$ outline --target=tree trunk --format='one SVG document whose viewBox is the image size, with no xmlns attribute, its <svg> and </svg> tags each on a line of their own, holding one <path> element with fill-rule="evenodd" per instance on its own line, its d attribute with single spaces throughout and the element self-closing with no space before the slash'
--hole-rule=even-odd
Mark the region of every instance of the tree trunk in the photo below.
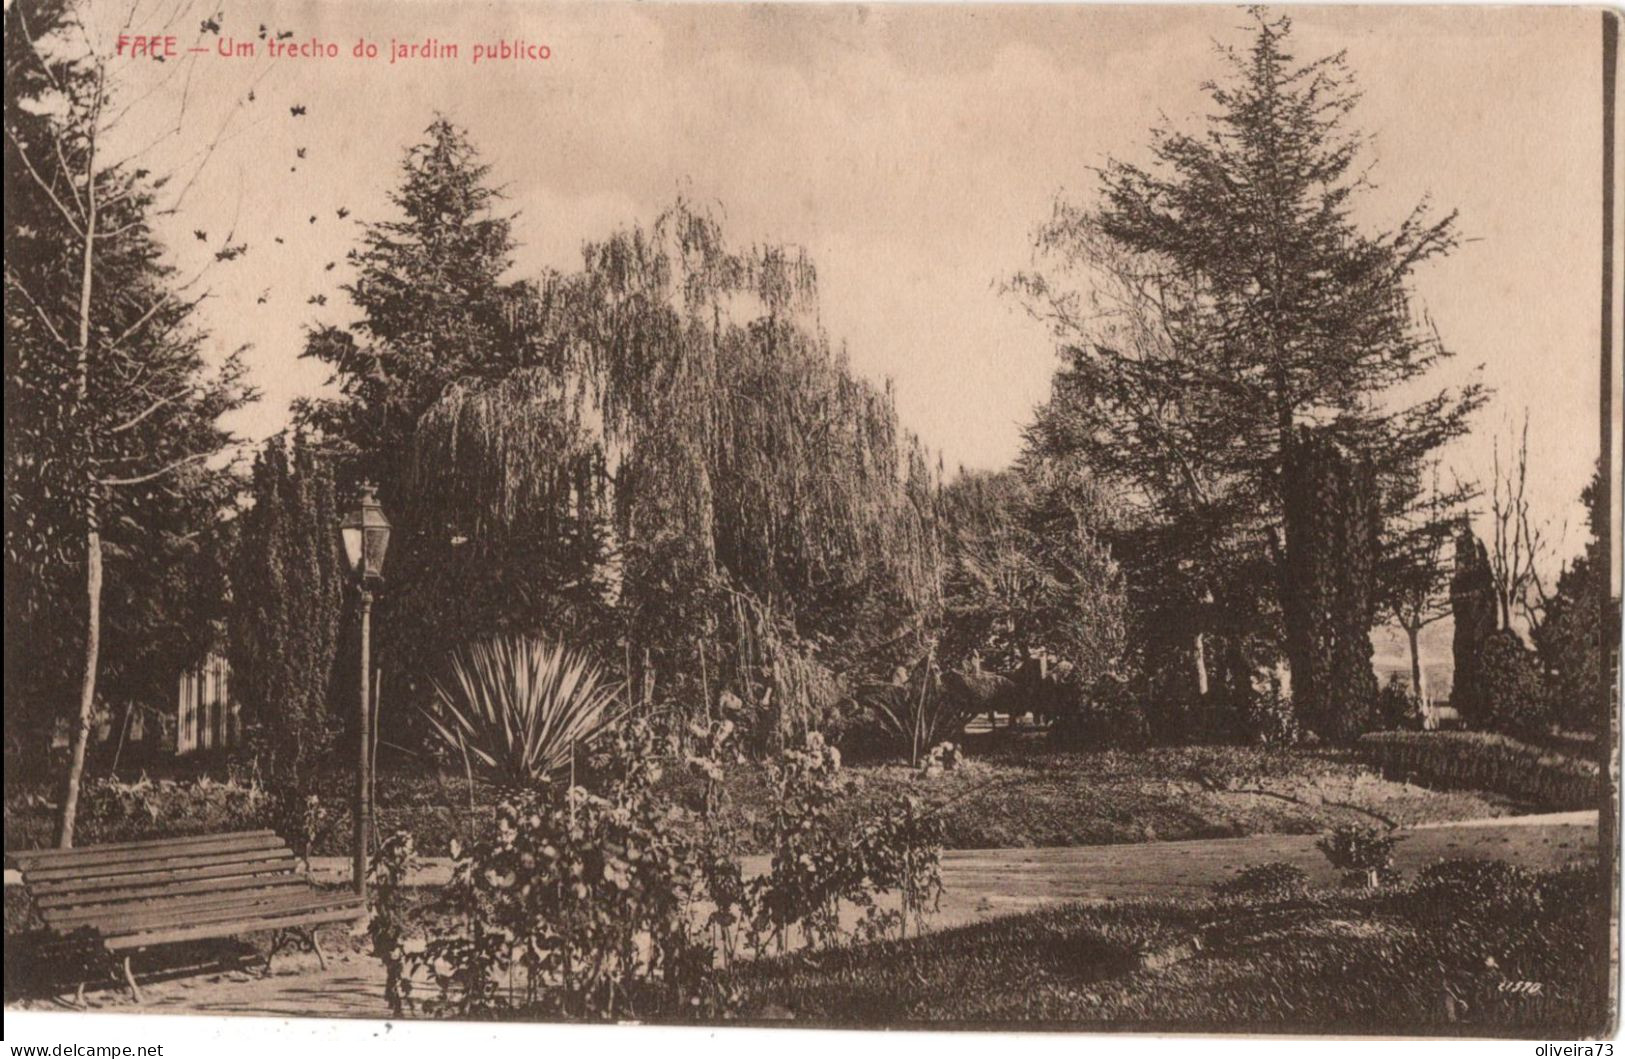
<svg viewBox="0 0 1625 1059">
<path fill-rule="evenodd" d="M 1202 702 L 1207 699 L 1209 690 L 1209 675 L 1206 661 L 1205 640 L 1203 632 L 1197 632 L 1194 638 L 1194 657 L 1195 673 L 1199 698 Z"/>
<path fill-rule="evenodd" d="M 93 492 L 86 511 L 86 586 L 87 600 L 86 637 L 78 719 L 71 741 L 71 757 L 60 802 L 56 840 L 57 848 L 72 848 L 78 801 L 94 708 L 99 652 L 103 560 L 99 530 L 100 505 Z M 76 397 L 81 410 L 88 399 L 92 301 L 98 210 L 95 161 L 96 145 L 92 136 L 86 167 L 86 208 L 79 297 Z M 99 80 L 94 114 L 99 118 L 102 84 Z"/>
<path fill-rule="evenodd" d="M 1413 693 L 1418 703 L 1425 702 L 1426 692 L 1422 667 L 1420 662 L 1419 643 L 1420 627 L 1406 627 L 1410 656 L 1412 685 Z"/>
<path fill-rule="evenodd" d="M 101 544 L 98 531 L 92 527 L 86 534 L 86 582 L 87 600 L 86 639 L 78 718 L 71 740 L 71 758 L 60 802 L 56 839 L 57 848 L 72 848 L 78 801 L 92 724 L 99 657 L 100 612 L 103 572 Z M 93 510 L 90 517 L 91 526 L 95 527 L 95 515 Z"/>
</svg>

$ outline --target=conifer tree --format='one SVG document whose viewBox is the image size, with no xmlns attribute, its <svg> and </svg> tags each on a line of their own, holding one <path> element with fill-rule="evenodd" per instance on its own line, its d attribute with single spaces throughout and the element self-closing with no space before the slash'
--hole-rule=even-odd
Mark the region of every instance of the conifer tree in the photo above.
<svg viewBox="0 0 1625 1059">
<path fill-rule="evenodd" d="M 254 465 L 250 506 L 241 514 L 237 556 L 232 572 L 231 658 L 234 693 L 241 704 L 265 773 L 282 795 L 305 794 L 316 764 L 339 728 L 331 696 L 343 601 L 344 569 L 338 550 L 338 511 L 332 474 L 325 460 L 302 433 L 294 433 L 292 440 L 278 434 L 263 446 Z"/>
<path fill-rule="evenodd" d="M 1205 88 L 1213 106 L 1200 131 L 1154 130 L 1149 167 L 1114 160 L 1103 169 L 1101 204 L 1093 210 L 1062 203 L 1037 239 L 1038 267 L 1012 284 L 1055 333 L 1065 363 L 1034 435 L 1056 451 L 1072 452 L 1144 505 L 1149 524 L 1173 539 L 1188 598 L 1216 600 L 1228 581 L 1221 572 L 1261 564 L 1278 606 L 1257 611 L 1272 622 L 1303 604 L 1291 598 L 1290 568 L 1313 559 L 1294 555 L 1283 522 L 1283 499 L 1301 427 L 1312 427 L 1372 464 L 1379 485 L 1411 472 L 1436 448 L 1462 433 L 1484 396 L 1479 386 L 1442 390 L 1414 405 L 1396 403 L 1395 388 L 1421 380 L 1449 352 L 1413 304 L 1410 287 L 1418 269 L 1456 247 L 1455 215 L 1434 216 L 1425 200 L 1389 230 L 1372 230 L 1355 219 L 1356 205 L 1367 186 L 1360 160 L 1364 140 L 1349 124 L 1358 99 L 1343 52 L 1301 62 L 1291 54 L 1291 20 L 1254 7 L 1252 45 L 1245 51 L 1223 50 L 1233 76 Z M 1204 623 L 1229 610 L 1221 606 L 1194 609 Z M 1294 668 L 1315 665 L 1311 658 L 1289 657 Z"/>
<path fill-rule="evenodd" d="M 1453 640 L 1454 671 L 1451 704 L 1468 722 L 1478 721 L 1484 705 L 1484 691 L 1481 680 L 1483 655 L 1490 638 L 1497 630 L 1497 599 L 1490 559 L 1483 543 L 1464 523 L 1458 531 L 1455 542 L 1454 570 L 1451 578 L 1450 595 L 1454 621 Z"/>
<path fill-rule="evenodd" d="M 377 601 L 377 653 L 392 660 L 399 690 L 411 695 L 426 688 L 425 676 L 450 652 L 483 632 L 557 632 L 538 628 L 559 613 L 545 603 L 559 587 L 590 581 L 593 548 L 557 538 L 562 521 L 549 518 L 526 526 L 478 519 L 464 504 L 470 484 L 431 474 L 414 475 L 413 452 L 419 420 L 454 390 L 486 407 L 503 399 L 496 387 L 521 367 L 535 366 L 540 325 L 534 285 L 508 280 L 514 247 L 511 216 L 499 212 L 502 196 L 463 129 L 438 116 L 404 155 L 398 185 L 389 195 L 396 216 L 365 223 L 358 247 L 349 254 L 356 278 L 344 288 L 360 316 L 350 328 L 324 327 L 309 332 L 304 354 L 330 365 L 340 396 L 301 404 L 295 411 L 301 424 L 316 429 L 333 457 L 340 497 L 349 497 L 360 482 L 371 481 L 394 525 L 389 576 Z M 537 473 L 570 476 L 579 473 L 556 452 Z"/>
</svg>

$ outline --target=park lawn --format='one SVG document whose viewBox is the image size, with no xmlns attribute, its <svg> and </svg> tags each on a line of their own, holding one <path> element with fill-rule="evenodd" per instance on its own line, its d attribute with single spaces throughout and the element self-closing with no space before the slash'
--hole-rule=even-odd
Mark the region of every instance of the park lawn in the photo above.
<svg viewBox="0 0 1625 1059">
<path fill-rule="evenodd" d="M 835 810 L 840 818 L 857 820 L 897 795 L 912 795 L 937 808 L 944 826 L 944 848 L 957 849 L 1091 845 L 1288 833 L 1320 833 L 1342 823 L 1392 823 L 1400 826 L 1507 815 L 1539 808 L 1497 794 L 1471 791 L 1436 791 L 1384 779 L 1349 751 L 1313 748 L 1267 749 L 1230 746 L 1166 747 L 1134 751 L 1057 751 L 1046 747 L 1010 743 L 975 752 L 960 768 L 929 778 L 901 764 L 857 764 L 846 769 L 852 789 Z M 748 830 L 759 830 L 773 809 L 765 776 L 760 770 L 745 768 L 730 775 L 728 810 Z M 675 776 L 674 786 L 699 785 Z"/>
<path fill-rule="evenodd" d="M 1605 1031 L 1604 1006 L 1594 1002 L 1586 953 L 1600 933 L 1585 900 L 1551 901 L 1541 912 L 1479 916 L 1457 909 L 1442 915 L 1402 889 L 1377 892 L 1328 891 L 1275 902 L 1215 901 L 1065 905 L 911 939 L 781 957 L 742 966 L 732 973 L 742 1020 L 786 1019 L 821 1025 L 978 1024 L 1180 1031 L 1534 1035 L 1574 1038 Z M 1541 983 L 1535 996 L 1502 984 L 1521 981 Z"/>
<path fill-rule="evenodd" d="M 1138 751 L 1059 751 L 1038 740 L 1003 739 L 975 745 L 961 767 L 929 778 L 900 763 L 855 763 L 844 769 L 851 788 L 836 809 L 838 819 L 855 822 L 898 795 L 913 795 L 939 811 L 947 849 L 1090 845 L 1287 833 L 1318 833 L 1345 822 L 1413 824 L 1490 817 L 1537 810 L 1541 807 L 1490 792 L 1432 790 L 1385 779 L 1349 750 L 1306 747 L 1275 749 L 1229 746 L 1155 747 Z M 464 777 L 422 768 L 385 767 L 377 780 L 376 813 L 380 834 L 411 830 L 423 855 L 447 855 L 453 837 L 469 835 L 472 822 L 486 820 L 495 791 L 475 784 L 472 813 Z M 761 852 L 774 802 L 766 770 L 748 762 L 728 770 L 726 810 L 741 829 L 746 852 Z M 260 826 L 266 822 L 252 819 L 156 819 L 133 814 L 123 819 L 84 821 L 80 830 L 88 843 Z M 317 855 L 348 854 L 350 775 L 337 769 L 323 777 L 319 795 L 331 812 L 317 845 Z M 52 815 L 46 803 L 7 796 L 5 848 L 28 848 L 50 842 Z M 676 797 L 698 807 L 701 782 L 673 763 L 661 781 Z"/>
</svg>

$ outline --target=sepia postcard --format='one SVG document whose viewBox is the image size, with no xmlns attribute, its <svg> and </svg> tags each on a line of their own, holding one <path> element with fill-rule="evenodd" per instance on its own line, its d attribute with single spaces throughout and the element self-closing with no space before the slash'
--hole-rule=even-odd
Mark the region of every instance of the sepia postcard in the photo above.
<svg viewBox="0 0 1625 1059">
<path fill-rule="evenodd" d="M 1611 1056 L 1618 1004 L 1621 341 L 1617 11 L 1596 7 L 267 0 L 8 0 L 4 6 L 5 362 L 4 1004 L 13 1055 L 161 1056 L 174 1025 L 210 1025 L 193 1050 L 329 1023 L 414 1033 L 433 1022 L 505 1027 L 582 1023 L 745 1028 L 760 1048 L 801 1030 L 999 1030 L 1155 1036 L 1506 1038 L 1553 1055 Z"/>
</svg>

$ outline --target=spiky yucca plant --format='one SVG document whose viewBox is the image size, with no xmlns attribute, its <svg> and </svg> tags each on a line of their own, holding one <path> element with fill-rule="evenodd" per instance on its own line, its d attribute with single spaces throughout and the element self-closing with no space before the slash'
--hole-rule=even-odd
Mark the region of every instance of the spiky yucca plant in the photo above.
<svg viewBox="0 0 1625 1059">
<path fill-rule="evenodd" d="M 434 707 L 424 711 L 437 735 L 486 780 L 516 786 L 533 786 L 568 766 L 575 746 L 586 742 L 620 716 L 621 684 L 607 680 L 597 665 L 580 652 L 532 637 L 508 636 L 473 642 L 451 656 L 449 680 L 436 679 Z"/>
</svg>

